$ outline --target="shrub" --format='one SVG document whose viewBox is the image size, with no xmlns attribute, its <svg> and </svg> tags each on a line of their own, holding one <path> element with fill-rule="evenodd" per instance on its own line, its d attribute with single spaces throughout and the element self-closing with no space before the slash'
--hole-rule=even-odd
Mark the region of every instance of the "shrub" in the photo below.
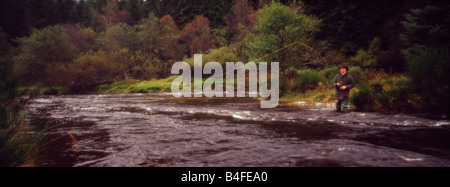
<svg viewBox="0 0 450 187">
<path fill-rule="evenodd" d="M 107 81 L 111 80 L 111 70 L 106 53 L 102 51 L 97 52 L 93 52 L 87 53 L 81 56 L 74 61 L 74 63 L 64 66 L 60 66 L 55 77 L 59 77 L 58 81 L 62 85 L 67 88 L 72 92 L 79 92 L 84 91 L 93 86 L 104 83 Z"/>
<path fill-rule="evenodd" d="M 409 54 L 407 58 L 408 64 L 408 75 L 411 79 L 413 88 L 415 92 L 423 97 L 422 103 L 428 111 L 437 112 L 450 112 L 450 88 L 449 84 L 450 80 L 450 65 L 449 61 L 450 57 L 450 52 L 449 48 L 429 48 L 423 47 L 414 54 Z"/>
<path fill-rule="evenodd" d="M 357 66 L 350 66 L 349 69 L 349 74 L 353 77 L 355 86 L 357 85 L 368 81 L 367 72 L 359 67 Z"/>
<path fill-rule="evenodd" d="M 215 44 L 214 38 L 212 34 L 211 33 L 210 26 L 210 22 L 207 18 L 202 15 L 200 15 L 195 17 L 193 21 L 189 23 L 182 29 L 181 33 L 182 39 L 186 42 L 189 49 L 189 55 L 193 55 L 194 53 L 205 52 L 210 49 L 214 48 Z"/>
<path fill-rule="evenodd" d="M 404 77 L 397 78 L 393 77 L 394 78 L 389 78 L 380 82 L 371 82 L 373 83 L 364 82 L 358 85 L 355 93 L 350 94 L 350 100 L 353 105 L 359 110 L 374 110 L 385 109 L 397 111 L 414 111 L 418 108 L 411 103 L 411 102 L 415 97 L 411 90 L 411 84 L 410 80 Z"/>
<path fill-rule="evenodd" d="M 380 49 L 381 45 L 380 39 L 376 37 L 372 41 L 369 45 L 369 47 L 367 51 L 362 49 L 358 50 L 356 55 L 352 57 L 349 58 L 351 64 L 365 68 L 375 68 L 379 67 L 378 58 L 378 57 L 381 53 Z"/>
<path fill-rule="evenodd" d="M 299 77 L 295 78 L 294 81 L 293 90 L 303 92 L 309 89 L 314 89 L 318 87 L 319 85 L 319 83 L 323 83 L 325 80 L 323 76 L 316 70 L 311 69 L 307 69 L 305 70 L 301 70 L 299 74 Z"/>
<path fill-rule="evenodd" d="M 360 84 L 357 89 L 358 91 L 352 94 L 351 94 L 349 99 L 352 104 L 359 110 L 370 110 L 374 108 L 374 106 L 375 98 L 374 98 L 369 85 L 365 84 Z"/>
<path fill-rule="evenodd" d="M 216 49 L 212 49 L 202 56 L 203 64 L 210 62 L 217 62 L 223 65 L 227 62 L 239 62 L 248 63 L 243 60 L 247 60 L 248 59 L 243 59 L 238 56 L 240 54 L 239 50 L 238 45 L 230 45 L 222 47 Z M 183 60 L 192 66 L 194 65 L 194 59 L 192 56 L 191 58 L 187 58 Z"/>
<path fill-rule="evenodd" d="M 67 64 L 72 62 L 76 55 L 77 48 L 73 44 L 70 38 L 62 26 L 57 25 L 55 26 L 50 26 L 40 30 L 33 29 L 31 36 L 18 39 L 19 45 L 19 55 L 14 58 L 15 64 L 15 68 L 19 76 L 20 77 L 31 83 L 43 82 L 49 84 L 54 84 L 54 80 L 51 76 L 54 72 L 54 67 L 61 64 Z"/>
<path fill-rule="evenodd" d="M 326 77 L 327 81 L 327 82 L 331 84 L 331 82 L 334 78 L 339 72 L 339 70 L 338 66 L 329 66 L 325 68 L 321 71 L 321 72 L 325 79 Z"/>
</svg>

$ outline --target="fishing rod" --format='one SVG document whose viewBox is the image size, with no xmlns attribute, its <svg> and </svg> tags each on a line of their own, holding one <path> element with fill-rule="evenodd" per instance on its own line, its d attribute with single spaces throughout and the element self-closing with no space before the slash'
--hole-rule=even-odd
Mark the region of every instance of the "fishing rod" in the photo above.
<svg viewBox="0 0 450 187">
<path fill-rule="evenodd" d="M 253 61 L 257 61 L 273 55 L 280 52 L 293 46 L 297 44 L 301 45 L 309 49 L 319 56 L 320 56 L 323 62 L 325 63 L 325 60 L 322 55 L 321 55 L 313 48 L 303 43 L 299 42 L 295 42 L 293 43 L 288 45 L 271 53 L 259 58 Z"/>
</svg>

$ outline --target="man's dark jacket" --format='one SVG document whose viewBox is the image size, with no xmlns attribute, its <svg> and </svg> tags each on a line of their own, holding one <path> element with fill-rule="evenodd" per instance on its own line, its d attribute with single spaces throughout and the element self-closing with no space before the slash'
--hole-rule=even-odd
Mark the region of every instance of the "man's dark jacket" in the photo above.
<svg viewBox="0 0 450 187">
<path fill-rule="evenodd" d="M 334 79 L 333 82 L 333 87 L 335 87 L 335 96 L 336 100 L 344 100 L 348 101 L 350 89 L 352 89 L 354 86 L 354 81 L 352 77 L 352 76 L 347 73 L 345 75 L 337 74 Z M 344 90 L 341 90 L 339 86 L 337 86 L 337 83 L 341 83 L 341 86 L 345 86 L 348 87 Z"/>
</svg>

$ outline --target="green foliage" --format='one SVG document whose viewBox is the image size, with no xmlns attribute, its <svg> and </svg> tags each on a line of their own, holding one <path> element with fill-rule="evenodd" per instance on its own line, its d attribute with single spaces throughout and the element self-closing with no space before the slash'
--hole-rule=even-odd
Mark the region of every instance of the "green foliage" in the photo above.
<svg viewBox="0 0 450 187">
<path fill-rule="evenodd" d="M 54 71 L 54 67 L 59 64 L 70 63 L 75 58 L 76 52 L 76 48 L 71 41 L 64 28 L 58 25 L 56 26 L 50 26 L 40 30 L 34 29 L 31 36 L 18 39 L 19 45 L 19 55 L 14 58 L 15 63 L 15 67 L 20 77 L 26 80 L 30 83 L 44 82 L 49 84 L 53 84 L 51 78 Z"/>
<path fill-rule="evenodd" d="M 118 23 L 120 24 L 116 24 L 109 26 L 104 34 L 103 43 L 103 48 L 109 51 L 119 50 L 123 48 L 127 48 L 133 50 L 137 50 L 138 48 L 138 44 L 137 35 L 133 27 L 130 26 L 124 23 Z"/>
<path fill-rule="evenodd" d="M 122 80 L 127 79 L 129 75 L 132 75 L 132 67 L 143 62 L 143 58 L 141 58 L 139 53 L 135 53 L 125 48 L 120 50 L 107 53 L 101 50 L 97 52 L 93 52 L 87 53 L 74 60 L 74 63 L 64 66 L 62 66 L 57 70 L 60 84 L 68 88 L 73 92 L 80 92 L 85 91 L 94 86 L 107 83 L 116 80 Z"/>
<path fill-rule="evenodd" d="M 212 34 L 213 32 L 214 39 L 217 43 L 218 47 L 222 47 L 230 44 L 231 42 L 231 33 L 230 28 L 225 26 L 220 28 L 212 29 Z"/>
<path fill-rule="evenodd" d="M 294 79 L 294 83 L 293 90 L 295 91 L 299 91 L 304 92 L 307 90 L 312 89 L 316 89 L 319 85 L 321 83 L 323 84 L 325 80 L 323 76 L 316 70 L 312 69 L 306 69 L 300 71 L 298 77 Z"/>
<path fill-rule="evenodd" d="M 325 68 L 321 71 L 325 79 L 326 77 L 327 81 L 331 83 L 332 80 L 334 79 L 335 75 L 339 73 L 339 69 L 338 66 L 329 66 Z"/>
<path fill-rule="evenodd" d="M 328 41 L 334 49 L 341 50 L 339 51 L 348 56 L 355 55 L 358 49 L 365 48 L 367 44 L 376 36 L 381 36 L 382 39 L 391 37 L 392 33 L 397 31 L 390 30 L 390 32 L 385 32 L 385 26 L 396 20 L 402 15 L 397 13 L 402 10 L 405 5 L 404 1 L 397 1 L 379 0 L 375 1 L 371 0 L 360 0 L 356 1 L 346 0 L 337 1 L 321 0 L 303 0 L 308 7 L 310 12 L 316 15 L 322 20 L 321 29 L 317 35 L 319 39 Z"/>
<path fill-rule="evenodd" d="M 370 89 L 370 86 L 366 84 L 361 84 L 361 85 L 357 87 L 358 91 L 358 92 L 351 94 L 349 99 L 352 104 L 359 110 L 369 110 L 374 109 L 374 97 Z"/>
<path fill-rule="evenodd" d="M 73 92 L 83 91 L 90 87 L 95 85 L 104 83 L 110 80 L 113 73 L 110 72 L 110 68 L 108 64 L 108 60 L 107 56 L 104 51 L 100 51 L 96 53 L 91 52 L 83 55 L 76 59 L 73 64 L 70 64 L 65 66 L 61 66 L 58 71 L 60 74 L 58 75 L 59 79 L 59 83 Z"/>
<path fill-rule="evenodd" d="M 44 95 L 61 95 L 67 93 L 67 91 L 65 88 L 61 87 L 47 87 L 34 86 L 30 87 L 21 87 L 17 88 L 17 94 L 20 95 L 29 95 L 33 96 Z"/>
<path fill-rule="evenodd" d="M 70 24 L 64 24 L 63 26 L 66 32 L 70 38 L 73 45 L 77 48 L 77 52 L 87 52 L 96 48 L 96 44 L 97 34 L 93 29 L 80 27 L 76 25 Z"/>
<path fill-rule="evenodd" d="M 380 81 L 363 82 L 358 85 L 355 92 L 350 95 L 350 100 L 353 105 L 359 110 L 379 110 L 402 111 L 417 111 L 421 106 L 414 105 L 414 101 L 416 97 L 411 88 L 411 81 L 407 77 L 401 76 L 403 77 L 395 77 L 384 79 Z"/>
<path fill-rule="evenodd" d="M 236 49 L 231 47 L 225 46 L 227 47 L 223 47 L 216 49 L 211 49 L 208 54 L 204 56 L 204 61 L 207 62 L 219 62 L 219 63 L 224 65 L 227 62 L 235 62 L 242 61 L 242 59 L 241 59 L 236 55 L 237 53 Z"/>
<path fill-rule="evenodd" d="M 305 42 L 311 39 L 313 35 L 317 30 L 318 21 L 305 15 L 298 14 L 289 7 L 276 2 L 273 2 L 270 6 L 266 6 L 260 11 L 260 15 L 255 25 L 255 30 L 261 34 L 254 36 L 254 40 L 249 41 L 248 46 L 253 53 L 255 57 L 260 57 L 286 46 L 289 44 L 296 42 Z M 276 61 L 281 60 L 283 70 L 285 70 L 292 65 L 293 62 L 287 60 L 288 53 L 284 52 L 284 53 L 274 55 L 270 58 L 263 60 L 268 60 L 272 59 Z"/>
<path fill-rule="evenodd" d="M 450 108 L 450 96 L 449 98 L 450 87 L 448 83 L 450 82 L 450 65 L 449 61 L 450 57 L 450 48 L 440 48 L 436 49 L 423 47 L 421 51 L 414 55 L 410 54 L 407 59 L 409 67 L 408 70 L 408 75 L 411 79 L 414 90 L 423 97 L 422 103 L 428 110 L 436 112 L 440 111 L 443 112 L 449 112 Z"/>
<path fill-rule="evenodd" d="M 348 73 L 352 76 L 354 80 L 354 84 L 357 85 L 361 83 L 368 82 L 367 71 L 357 66 L 351 66 L 349 67 L 349 71 Z"/>
<path fill-rule="evenodd" d="M 30 133 L 31 129 L 26 129 L 23 125 L 19 124 L 23 119 L 22 117 L 9 121 L 9 127 L 4 129 L 0 128 L 0 167 L 13 167 L 32 166 L 35 162 L 37 155 L 39 151 L 40 142 L 42 141 L 42 133 Z"/>
<path fill-rule="evenodd" d="M 204 63 L 211 62 L 217 62 L 223 65 L 227 62 L 242 62 L 247 63 L 246 59 L 249 59 L 250 53 L 250 52 L 246 47 L 246 45 L 244 41 L 239 41 L 241 42 L 236 42 L 232 44 L 215 49 L 210 50 L 202 56 L 203 60 Z M 190 58 L 186 58 L 183 60 L 192 66 L 193 66 L 194 62 L 194 58 L 192 57 Z"/>
<path fill-rule="evenodd" d="M 202 15 L 208 18 L 211 22 L 211 26 L 217 28 L 223 25 L 223 17 L 228 14 L 232 5 L 232 0 L 198 0 L 194 1 L 190 0 L 167 0 L 159 2 L 153 2 L 157 5 L 155 8 L 159 6 L 162 8 L 156 12 L 160 12 L 159 17 L 163 16 L 168 14 L 175 18 L 175 22 L 181 27 L 184 27 L 188 23 L 192 21 L 197 15 Z"/>
<path fill-rule="evenodd" d="M 349 58 L 351 64 L 365 68 L 375 68 L 379 67 L 378 58 L 378 57 L 381 53 L 381 44 L 380 39 L 376 37 L 370 42 L 368 50 L 366 51 L 362 49 L 358 50 L 355 56 Z"/>
<path fill-rule="evenodd" d="M 406 15 L 406 21 L 402 22 L 406 32 L 401 36 L 403 41 L 408 45 L 407 49 L 403 51 L 408 64 L 408 75 L 411 79 L 411 83 L 414 91 L 421 97 L 420 102 L 425 109 L 430 112 L 445 112 L 450 115 L 450 105 L 449 88 L 450 76 L 448 72 L 450 72 L 450 65 L 449 61 L 450 57 L 450 45 L 448 41 L 450 40 L 450 6 L 447 4 L 439 7 L 433 6 L 427 6 L 421 9 L 413 9 L 411 13 Z"/>
<path fill-rule="evenodd" d="M 125 9 L 131 13 L 134 20 L 136 22 L 140 21 L 145 15 L 144 12 L 144 6 L 143 6 L 145 1 L 141 0 L 126 0 L 125 3 Z"/>
<path fill-rule="evenodd" d="M 177 76 L 173 76 L 165 79 L 145 81 L 136 80 L 122 81 L 118 81 L 111 84 L 107 84 L 98 86 L 91 90 L 94 93 L 103 93 L 107 94 L 116 93 L 150 93 L 170 91 L 172 82 L 176 77 Z"/>
<path fill-rule="evenodd" d="M 438 48 L 450 45 L 449 44 L 448 41 L 450 41 L 450 6 L 448 3 L 444 5 L 439 7 L 429 5 L 423 8 L 419 9 L 413 9 L 410 14 L 405 14 L 406 21 L 403 21 L 402 24 L 407 31 L 401 35 L 401 39 L 410 47 L 419 46 L 426 46 L 432 48 Z"/>
<path fill-rule="evenodd" d="M 315 32 L 318 30 L 318 25 L 319 21 L 304 14 L 300 14 L 289 7 L 274 1 L 268 6 L 266 6 L 262 9 L 254 27 L 254 28 L 259 34 L 252 36 L 252 39 L 248 39 L 247 46 L 253 54 L 254 59 L 264 56 L 295 42 L 300 42 L 304 43 L 312 40 Z M 298 56 L 299 51 L 288 49 L 290 50 L 285 50 L 261 60 L 272 62 L 280 62 L 280 68 L 281 72 L 285 72 L 290 66 L 300 67 Z M 291 86 L 287 85 L 287 89 L 289 90 Z M 285 77 L 286 81 L 290 81 Z"/>
<path fill-rule="evenodd" d="M 85 91 L 91 87 L 113 81 L 133 78 L 146 79 L 167 77 L 170 73 L 170 64 L 181 59 L 184 53 L 180 44 L 180 31 L 170 16 L 165 16 L 160 20 L 153 15 L 150 16 L 134 27 L 123 23 L 109 25 L 106 30 L 98 35 L 91 29 L 68 24 L 63 27 L 58 25 L 49 27 L 39 30 L 35 29 L 30 37 L 19 38 L 19 55 L 14 57 L 16 71 L 21 79 L 27 84 L 43 84 L 40 86 L 63 86 L 73 92 Z M 58 93 L 54 90 L 41 93 Z M 101 49 L 97 51 L 89 51 L 97 48 Z"/>
</svg>

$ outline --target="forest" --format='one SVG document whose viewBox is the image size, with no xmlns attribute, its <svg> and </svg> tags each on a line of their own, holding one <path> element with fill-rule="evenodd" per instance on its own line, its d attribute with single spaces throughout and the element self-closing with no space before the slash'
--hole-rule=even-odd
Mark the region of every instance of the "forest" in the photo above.
<svg viewBox="0 0 450 187">
<path fill-rule="evenodd" d="M 170 78 L 170 66 L 177 61 L 191 62 L 193 53 L 203 53 L 206 62 L 215 61 L 221 63 L 237 61 L 248 62 L 254 60 L 280 61 L 283 80 L 281 84 L 282 96 L 288 100 L 303 97 L 315 100 L 332 101 L 332 95 L 328 85 L 337 70 L 336 66 L 345 63 L 351 66 L 351 72 L 356 78 L 358 87 L 352 95 L 352 103 L 360 109 L 412 110 L 421 109 L 444 112 L 449 110 L 448 85 L 448 48 L 450 36 L 449 27 L 449 4 L 441 1 L 367 1 L 288 0 L 282 1 L 258 0 L 195 0 L 78 0 L 6 0 L 1 2 L 0 40 L 1 44 L 1 64 L 5 79 L 13 79 L 22 90 L 31 87 L 47 88 L 43 93 L 86 93 L 101 85 L 106 85 L 123 81 L 128 85 L 140 82 Z M 161 91 L 165 88 L 147 88 L 143 89 L 128 89 L 129 92 Z M 274 55 L 266 56 L 278 50 Z"/>
</svg>

